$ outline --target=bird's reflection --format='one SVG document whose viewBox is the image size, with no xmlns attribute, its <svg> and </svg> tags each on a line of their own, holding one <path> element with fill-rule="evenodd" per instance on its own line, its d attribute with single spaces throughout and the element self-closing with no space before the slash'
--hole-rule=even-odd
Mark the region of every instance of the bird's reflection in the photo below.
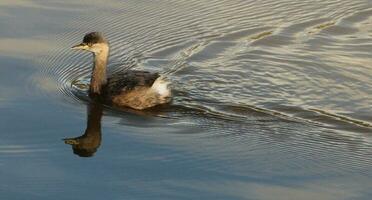
<svg viewBox="0 0 372 200">
<path fill-rule="evenodd" d="M 103 107 L 100 103 L 96 102 L 90 102 L 87 107 L 87 126 L 84 134 L 78 137 L 72 138 L 65 138 L 64 140 L 65 144 L 71 145 L 74 153 L 75 154 L 82 157 L 92 157 L 99 147 L 101 143 L 101 122 Z"/>
<path fill-rule="evenodd" d="M 125 116 L 126 121 L 132 124 L 139 124 L 140 121 L 142 126 L 144 117 L 150 117 L 159 116 L 163 116 L 167 109 L 168 105 L 160 105 L 149 109 L 143 110 L 135 110 L 130 108 L 120 107 L 111 107 L 111 109 L 103 105 L 102 102 L 93 100 L 88 103 L 87 108 L 87 126 L 84 134 L 78 137 L 71 138 L 67 138 L 63 139 L 65 143 L 72 146 L 73 153 L 81 157 L 92 157 L 96 152 L 100 146 L 102 137 L 101 134 L 101 120 L 103 113 L 103 109 L 108 109 L 111 114 L 117 113 L 117 116 L 121 117 Z M 151 122 L 150 118 L 146 118 L 148 119 L 147 123 Z"/>
</svg>

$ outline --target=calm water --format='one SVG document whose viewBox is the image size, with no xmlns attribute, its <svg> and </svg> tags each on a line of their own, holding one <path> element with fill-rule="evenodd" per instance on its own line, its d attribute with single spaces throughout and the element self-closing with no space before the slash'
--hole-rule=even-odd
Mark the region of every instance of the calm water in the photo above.
<svg viewBox="0 0 372 200">
<path fill-rule="evenodd" d="M 266 0 L 261 1 L 245 0 L 208 1 L 204 0 L 150 1 L 128 0 L 93 1 L 1 0 L 0 5 L 0 176 L 0 199 L 173 199 L 260 199 L 264 200 L 293 199 L 372 199 L 372 173 L 372 0 L 324 0 L 320 1 Z M 86 93 L 91 67 L 91 55 L 70 50 L 71 46 L 81 41 L 84 34 L 91 31 L 102 31 L 111 42 L 110 73 L 130 68 L 145 69 L 166 74 L 173 83 L 175 97 L 172 105 L 147 111 L 117 110 L 88 103 Z M 83 143 L 73 149 L 62 139 L 80 137 Z"/>
</svg>

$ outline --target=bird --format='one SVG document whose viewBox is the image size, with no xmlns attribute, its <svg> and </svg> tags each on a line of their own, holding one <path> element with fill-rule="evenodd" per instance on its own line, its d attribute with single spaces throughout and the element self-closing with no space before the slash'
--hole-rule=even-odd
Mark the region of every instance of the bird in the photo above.
<svg viewBox="0 0 372 200">
<path fill-rule="evenodd" d="M 90 98 L 95 100 L 97 99 L 114 106 L 121 107 L 127 107 L 138 110 L 141 110 L 168 103 L 172 100 L 172 92 L 170 86 L 170 82 L 163 76 L 158 73 L 138 70 L 127 70 L 123 72 L 113 74 L 109 78 L 107 75 L 107 62 L 108 64 L 110 46 L 108 40 L 99 32 L 91 32 L 84 35 L 83 42 L 70 48 L 74 49 L 86 51 L 93 53 L 93 65 L 90 82 L 88 93 Z"/>
</svg>

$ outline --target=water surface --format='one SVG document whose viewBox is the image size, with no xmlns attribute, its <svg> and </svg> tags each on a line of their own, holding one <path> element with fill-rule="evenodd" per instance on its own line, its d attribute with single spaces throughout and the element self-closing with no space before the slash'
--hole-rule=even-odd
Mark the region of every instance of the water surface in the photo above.
<svg viewBox="0 0 372 200">
<path fill-rule="evenodd" d="M 306 1 L 243 1 L 237 0 L 221 1 L 131 1 L 63 1 L 29 0 L 17 1 L 3 0 L 0 4 L 0 121 L 1 134 L 0 147 L 0 199 L 75 199 L 79 196 L 85 199 L 346 199 L 370 199 L 372 180 L 372 65 L 370 53 L 372 46 L 372 2 L 365 0 L 348 1 L 340 0 Z M 109 71 L 113 73 L 131 68 L 162 72 L 173 82 L 175 97 L 171 105 L 141 112 L 130 110 L 119 110 L 106 107 L 96 110 L 87 100 L 86 90 L 91 68 L 91 55 L 70 50 L 71 46 L 81 41 L 84 34 L 93 31 L 103 32 L 111 43 Z M 74 151 L 62 139 L 80 137 L 86 138 L 86 146 Z M 88 118 L 95 123 L 87 123 Z"/>
</svg>

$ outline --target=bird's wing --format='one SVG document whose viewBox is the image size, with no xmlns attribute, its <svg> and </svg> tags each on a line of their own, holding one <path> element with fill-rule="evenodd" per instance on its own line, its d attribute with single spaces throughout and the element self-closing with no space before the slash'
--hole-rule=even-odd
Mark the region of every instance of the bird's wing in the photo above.
<svg viewBox="0 0 372 200">
<path fill-rule="evenodd" d="M 112 94 L 115 94 L 120 93 L 124 91 L 129 91 L 139 86 L 151 87 L 155 80 L 159 77 L 159 73 L 152 73 L 144 71 L 129 70 L 124 72 L 115 74 L 108 78 L 107 83 L 107 91 Z"/>
</svg>

